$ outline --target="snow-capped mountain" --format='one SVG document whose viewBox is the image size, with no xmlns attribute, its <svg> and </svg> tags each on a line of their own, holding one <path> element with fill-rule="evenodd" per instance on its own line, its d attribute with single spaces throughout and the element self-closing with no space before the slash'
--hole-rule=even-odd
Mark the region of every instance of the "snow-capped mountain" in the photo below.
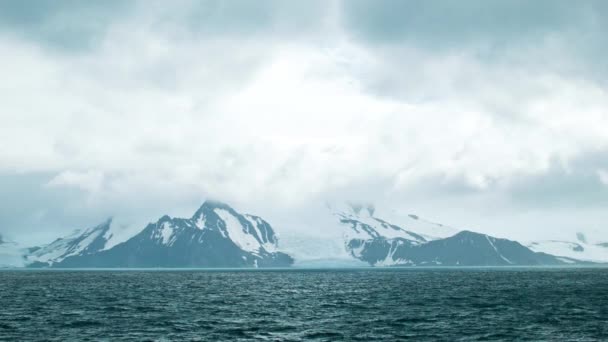
<svg viewBox="0 0 608 342">
<path fill-rule="evenodd" d="M 2 235 L 0 235 L 0 268 L 15 267 L 23 267 L 25 263 L 24 256 L 27 251 L 15 242 L 4 239 Z"/>
<path fill-rule="evenodd" d="M 366 266 L 370 264 L 353 256 L 346 243 L 352 239 L 361 239 L 366 240 L 379 237 L 392 238 L 402 238 L 411 242 L 418 243 L 453 235 L 459 231 L 454 228 L 427 220 L 412 214 L 398 214 L 393 210 L 382 208 L 375 210 L 373 206 L 348 203 L 324 203 L 308 208 L 306 214 L 298 217 L 290 216 L 288 220 L 282 222 L 281 226 L 290 228 L 281 232 L 283 250 L 293 256 L 295 260 L 295 266 L 302 267 L 349 267 Z M 379 216 L 378 212 L 383 212 L 392 219 Z"/>
<path fill-rule="evenodd" d="M 351 206 L 351 210 L 339 212 L 335 214 L 341 225 L 350 228 L 344 234 L 346 248 L 353 257 L 375 266 L 411 265 L 476 266 L 531 265 L 555 265 L 578 262 L 566 257 L 555 257 L 548 254 L 535 252 L 517 242 L 505 239 L 500 239 L 483 234 L 467 231 L 461 231 L 447 237 L 439 237 L 428 234 L 428 229 L 441 228 L 441 231 L 447 231 L 445 226 L 425 221 L 414 215 L 408 216 L 416 223 L 422 222 L 422 224 L 405 227 L 388 222 L 375 216 L 373 207 Z M 409 227 L 419 228 L 421 232 L 415 231 Z"/>
<path fill-rule="evenodd" d="M 591 239 L 584 233 L 578 232 L 575 239 L 571 241 L 557 240 L 547 240 L 533 241 L 528 243 L 527 246 L 531 249 L 538 252 L 542 252 L 554 255 L 559 256 L 594 262 L 608 262 L 608 243 L 600 239 Z"/>
<path fill-rule="evenodd" d="M 460 230 L 447 226 L 426 220 L 414 214 L 410 214 L 405 217 L 400 218 L 398 222 L 394 223 L 390 223 L 385 220 L 375 216 L 375 208 L 370 205 L 359 205 L 351 204 L 339 209 L 333 209 L 333 215 L 338 218 L 340 223 L 350 226 L 353 229 L 346 233 L 347 238 L 356 238 L 365 239 L 382 237 L 387 239 L 396 238 L 401 238 L 416 243 L 422 243 L 428 241 L 451 236 L 457 233 Z"/>
<path fill-rule="evenodd" d="M 350 240 L 349 245 L 354 256 L 373 265 L 382 266 L 402 265 L 435 266 L 505 266 L 528 265 L 556 265 L 578 263 L 574 259 L 558 257 L 543 253 L 537 253 L 515 241 L 497 238 L 482 234 L 469 231 L 462 231 L 451 237 L 434 240 L 419 244 L 410 244 L 400 239 Z"/>
<path fill-rule="evenodd" d="M 112 223 L 112 218 L 107 220 L 96 226 L 83 230 L 77 230 L 67 237 L 59 238 L 47 245 L 40 247 L 31 248 L 26 257 L 27 263 L 31 265 L 47 266 L 52 266 L 53 264 L 62 262 L 66 258 L 76 256 L 81 256 L 98 252 L 104 250 L 112 235 L 110 228 Z"/>
<path fill-rule="evenodd" d="M 278 252 L 278 239 L 269 223 L 257 216 L 239 213 L 229 206 L 221 202 L 206 201 L 191 218 L 172 218 L 165 215 L 155 223 L 151 223 L 133 237 L 108 249 L 103 249 L 110 236 L 107 229 L 98 227 L 89 234 L 69 239 L 69 243 L 62 243 L 60 239 L 45 247 L 49 251 L 41 255 L 53 255 L 51 267 L 267 267 L 288 266 L 293 263 L 293 259 L 285 253 Z"/>
<path fill-rule="evenodd" d="M 190 218 L 175 218 L 166 215 L 138 231 L 121 232 L 115 228 L 111 219 L 91 228 L 79 231 L 44 246 L 26 249 L 0 239 L 0 266 L 57 267 L 281 267 L 294 265 L 319 267 L 332 266 L 458 266 L 553 265 L 608 261 L 608 244 L 589 239 L 583 234 L 578 234 L 576 242 L 560 241 L 537 241 L 524 246 L 517 242 L 470 231 L 457 229 L 427 220 L 412 214 L 393 217 L 389 220 L 379 217 L 373 206 L 363 205 L 328 206 L 310 216 L 292 218 L 280 225 L 289 228 L 282 232 L 282 243 L 279 251 L 277 235 L 269 223 L 260 217 L 238 212 L 226 204 L 207 200 Z M 299 229 L 294 229 L 293 224 L 299 225 Z"/>
</svg>

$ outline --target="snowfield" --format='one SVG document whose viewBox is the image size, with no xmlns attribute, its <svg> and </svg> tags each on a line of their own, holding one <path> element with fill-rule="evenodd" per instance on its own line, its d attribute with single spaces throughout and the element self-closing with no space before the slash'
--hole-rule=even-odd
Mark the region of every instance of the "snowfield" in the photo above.
<svg viewBox="0 0 608 342">
<path fill-rule="evenodd" d="M 601 246 L 600 244 L 591 244 L 578 241 L 579 242 L 566 241 L 547 240 L 543 241 L 535 241 L 527 243 L 527 247 L 536 252 L 541 252 L 558 256 L 576 259 L 585 261 L 600 262 L 608 262 L 608 247 Z"/>
</svg>

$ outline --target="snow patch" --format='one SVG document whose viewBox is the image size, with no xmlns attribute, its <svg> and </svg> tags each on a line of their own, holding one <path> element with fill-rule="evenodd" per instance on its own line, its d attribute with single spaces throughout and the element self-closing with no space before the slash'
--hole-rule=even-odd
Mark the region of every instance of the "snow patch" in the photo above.
<svg viewBox="0 0 608 342">
<path fill-rule="evenodd" d="M 259 217 L 255 217 L 251 215 L 246 214 L 242 216 L 252 225 L 258 236 L 260 240 L 261 245 L 266 251 L 271 252 L 276 252 L 278 246 L 271 241 L 271 237 L 267 235 L 269 234 L 268 230 L 264 230 L 260 228 L 260 225 L 263 225 L 264 223 Z"/>
<path fill-rule="evenodd" d="M 164 222 L 161 227 L 160 233 L 162 241 L 162 244 L 169 245 L 171 245 L 169 243 L 174 233 L 174 229 L 170 222 Z"/>
<path fill-rule="evenodd" d="M 557 256 L 576 259 L 585 261 L 598 262 L 608 262 L 608 249 L 594 244 L 579 242 L 548 240 L 543 241 L 534 241 L 527 244 L 527 247 L 536 252 L 541 252 Z"/>
<path fill-rule="evenodd" d="M 243 226 L 239 220 L 228 211 L 224 209 L 217 208 L 213 211 L 224 221 L 227 234 L 230 239 L 238 246 L 245 251 L 252 252 L 256 252 L 260 250 L 261 245 L 254 236 L 250 234 L 245 231 Z"/>
<path fill-rule="evenodd" d="M 496 247 L 493 242 L 494 239 L 489 237 L 490 236 L 486 235 L 485 236 L 488 242 L 499 256 L 502 259 L 509 264 L 513 264 L 513 262 L 512 262 L 501 254 Z"/>
<path fill-rule="evenodd" d="M 205 229 L 206 225 L 206 219 L 204 215 L 202 213 L 198 218 L 195 223 L 195 226 L 202 230 Z"/>
</svg>

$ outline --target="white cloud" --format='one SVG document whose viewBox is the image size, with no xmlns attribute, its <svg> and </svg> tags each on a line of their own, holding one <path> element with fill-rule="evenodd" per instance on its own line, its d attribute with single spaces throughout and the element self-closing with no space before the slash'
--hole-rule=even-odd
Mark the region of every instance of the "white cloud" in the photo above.
<svg viewBox="0 0 608 342">
<path fill-rule="evenodd" d="M 13 82 L 11 94 L 4 95 L 4 146 L 21 146 L 2 150 L 3 167 L 17 171 L 37 170 L 61 172 L 72 169 L 89 169 L 98 174 L 112 172 L 129 184 L 128 177 L 152 177 L 197 186 L 199 190 L 248 201 L 262 194 L 281 202 L 299 192 L 300 198 L 370 178 L 397 178 L 402 186 L 430 174 L 440 174 L 447 178 L 462 178 L 478 189 L 486 189 L 492 180 L 507 179 L 513 174 L 543 172 L 552 157 L 568 159 L 583 152 L 590 146 L 606 146 L 608 140 L 600 127 L 606 127 L 608 119 L 601 110 L 608 104 L 605 94 L 594 84 L 547 75 L 527 75 L 517 70 L 506 70 L 482 64 L 470 56 L 435 56 L 418 52 L 404 67 L 424 70 L 400 74 L 393 82 L 406 82 L 420 98 L 435 96 L 432 100 L 410 101 L 406 91 L 404 98 L 379 96 L 367 90 L 365 75 L 379 68 L 394 68 L 399 65 L 350 42 L 330 50 L 307 44 L 288 44 L 234 48 L 221 42 L 172 42 L 151 32 L 127 34 L 118 29 L 95 56 L 54 59 L 31 47 L 4 42 L 4 55 L 20 69 L 33 71 L 21 79 L 10 62 L 3 66 Z M 235 73 L 231 68 L 245 62 L 247 75 Z M 496 114 L 496 107 L 512 114 Z"/>
<path fill-rule="evenodd" d="M 61 55 L 30 43 L 0 35 L 1 73 L 4 80 L 0 86 L 1 119 L 0 169 L 5 172 L 49 172 L 57 175 L 49 185 L 84 189 L 94 203 L 113 203 L 117 207 L 139 201 L 187 202 L 208 195 L 240 203 L 243 207 L 278 206 L 301 207 L 325 197 L 366 197 L 398 206 L 413 205 L 402 199 L 420 184 L 434 178 L 437 193 L 456 184 L 477 192 L 497 192 L 521 177 L 543 174 L 556 159 L 565 164 L 588 152 L 608 147 L 604 126 L 608 128 L 608 97 L 602 86 L 590 80 L 543 69 L 532 73 L 528 64 L 482 60 L 471 46 L 456 53 L 448 51 L 438 53 L 407 43 L 385 46 L 370 46 L 353 39 L 334 22 L 305 39 L 291 41 L 262 35 L 251 38 L 185 34 L 179 26 L 156 26 L 153 13 L 115 23 L 92 53 Z M 538 51 L 528 45 L 522 52 L 531 57 Z M 607 175 L 597 173 L 604 183 Z"/>
<path fill-rule="evenodd" d="M 73 171 L 63 171 L 56 176 L 47 183 L 47 186 L 56 187 L 66 186 L 67 187 L 75 187 L 81 190 L 95 194 L 97 192 L 102 188 L 104 180 L 104 174 L 98 171 L 87 171 L 83 172 Z"/>
<path fill-rule="evenodd" d="M 608 171 L 606 170 L 601 169 L 596 171 L 599 179 L 601 183 L 607 186 L 608 186 Z"/>
</svg>

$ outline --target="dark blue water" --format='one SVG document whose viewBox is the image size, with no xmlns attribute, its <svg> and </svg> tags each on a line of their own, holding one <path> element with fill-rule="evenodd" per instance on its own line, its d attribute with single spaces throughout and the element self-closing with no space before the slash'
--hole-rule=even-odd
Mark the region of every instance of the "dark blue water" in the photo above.
<svg viewBox="0 0 608 342">
<path fill-rule="evenodd" d="M 252 271 L 0 271 L 0 340 L 40 341 L 93 340 L 262 340 L 291 341 L 386 340 L 416 339 L 435 340 L 608 340 L 608 269 L 393 269 Z"/>
</svg>

